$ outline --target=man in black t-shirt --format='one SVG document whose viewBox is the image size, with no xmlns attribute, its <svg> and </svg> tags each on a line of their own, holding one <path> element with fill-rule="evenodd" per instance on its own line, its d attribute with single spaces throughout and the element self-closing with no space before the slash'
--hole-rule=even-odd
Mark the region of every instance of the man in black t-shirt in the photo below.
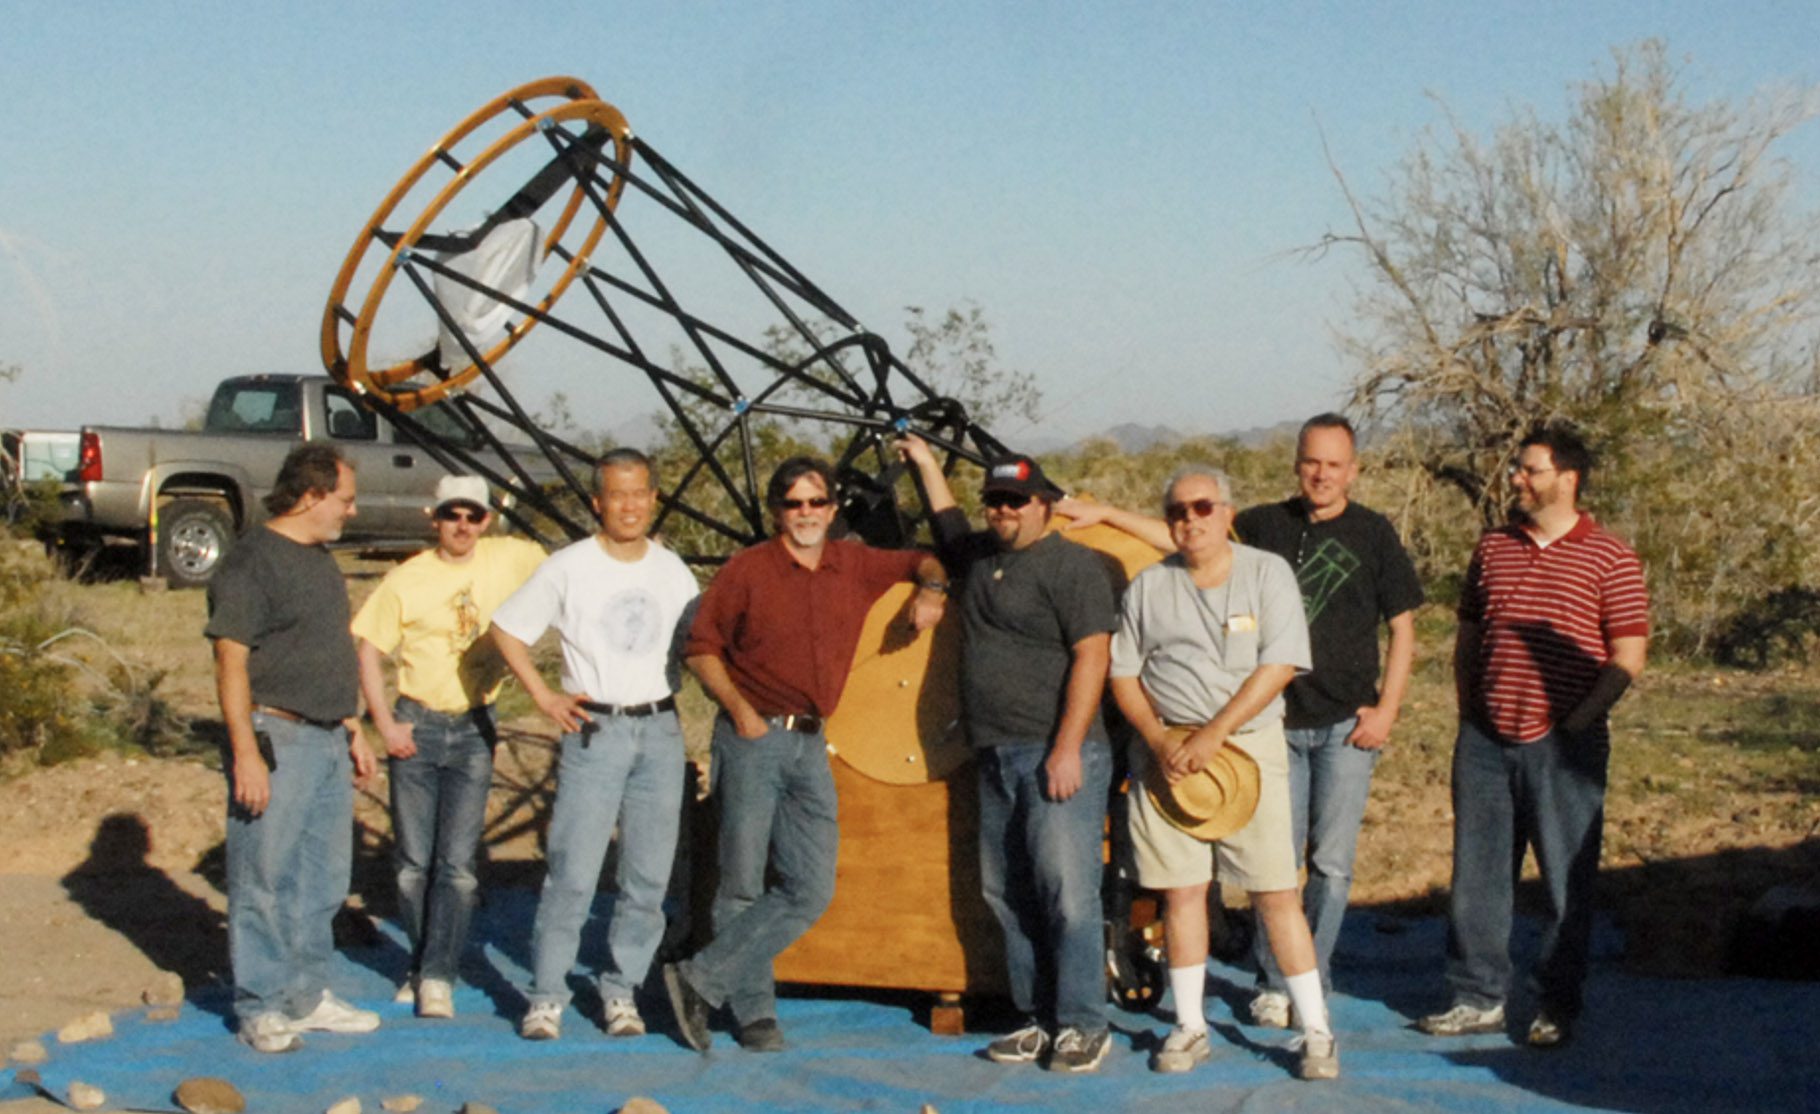
<svg viewBox="0 0 1820 1114">
<path fill-rule="evenodd" d="M 333 949 L 331 921 L 348 893 L 352 850 L 352 788 L 374 773 L 375 757 L 358 728 L 358 666 L 345 587 L 334 557 L 326 550 L 355 512 L 355 474 L 331 445 L 301 445 L 288 455 L 265 502 L 271 518 L 239 539 L 209 584 L 206 634 L 213 643 L 219 702 L 229 740 L 227 845 L 228 931 L 239 1039 L 261 1053 L 291 1052 L 306 1031 L 367 1032 L 379 1026 L 378 1014 L 351 1006 L 329 991 L 326 971 Z"/>
<path fill-rule="evenodd" d="M 1423 601 L 1422 587 L 1394 526 L 1382 515 L 1348 498 L 1358 473 L 1354 432 L 1344 416 L 1328 413 L 1309 419 L 1299 432 L 1295 465 L 1299 494 L 1285 501 L 1246 509 L 1233 525 L 1243 542 L 1283 555 L 1295 569 L 1310 630 L 1314 670 L 1293 680 L 1286 691 L 1286 731 L 1290 752 L 1293 832 L 1307 868 L 1304 901 L 1325 989 L 1331 990 L 1330 961 L 1347 906 L 1355 852 L 1375 764 L 1397 718 L 1411 672 L 1415 646 L 1414 611 Z M 1260 969 L 1260 988 L 1250 1007 L 1259 1024 L 1289 1025 L 1289 1000 L 1269 949 L 1260 944 L 1253 950 Z M 1379 687 L 1378 628 L 1390 627 L 1387 661 Z"/>
<path fill-rule="evenodd" d="M 1349 491 L 1359 472 L 1352 425 L 1342 415 L 1326 413 L 1307 420 L 1298 435 L 1295 468 L 1299 493 L 1290 499 L 1247 509 L 1235 518 L 1234 531 L 1242 542 L 1283 556 L 1296 572 L 1309 629 L 1314 669 L 1292 680 L 1285 693 L 1293 833 L 1308 874 L 1303 898 L 1325 990 L 1331 991 L 1331 958 L 1348 901 L 1353 862 L 1374 766 L 1395 722 L 1409 682 L 1415 648 L 1414 611 L 1424 600 L 1419 580 L 1393 525 L 1382 515 L 1350 500 Z M 1075 520 L 1070 528 L 1106 522 L 1171 553 L 1175 547 L 1163 520 L 1097 504 L 1064 499 L 1057 510 Z M 1261 984 L 1249 1008 L 1257 1024 L 1289 1027 L 1290 1001 L 1283 978 L 1261 933 L 1254 948 Z M 1380 687 L 1378 635 L 1379 624 L 1387 624 L 1391 635 Z"/>
<path fill-rule="evenodd" d="M 964 581 L 959 592 L 965 638 L 961 673 L 963 716 L 978 762 L 982 894 L 1003 929 L 1011 996 L 1025 1024 L 988 1044 L 987 1056 L 999 1064 L 1029 1063 L 1047 1055 L 1050 1071 L 1087 1072 L 1097 1070 L 1109 1047 L 1104 959 L 1101 849 L 1112 770 L 1112 750 L 1100 712 L 1116 615 L 1112 582 L 1094 553 L 1046 529 L 1058 492 L 1031 458 L 1011 455 L 988 463 L 982 498 L 988 530 L 972 531 L 928 445 L 911 434 L 897 444 L 922 477 L 944 566 Z"/>
</svg>

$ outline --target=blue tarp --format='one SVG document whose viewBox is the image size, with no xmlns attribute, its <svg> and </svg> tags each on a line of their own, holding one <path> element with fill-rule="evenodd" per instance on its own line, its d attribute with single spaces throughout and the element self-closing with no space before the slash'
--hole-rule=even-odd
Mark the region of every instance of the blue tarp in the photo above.
<svg viewBox="0 0 1820 1114">
<path fill-rule="evenodd" d="M 383 1015 L 382 1029 L 368 1036 L 309 1035 L 297 1054 L 257 1055 L 233 1039 L 226 994 L 219 989 L 194 996 L 177 1022 L 148 1022 L 131 1013 L 116 1015 L 116 1035 L 98 1043 L 63 1047 L 46 1038 L 53 1059 L 39 1068 L 46 1089 L 61 1095 L 73 1079 L 101 1086 L 112 1109 L 166 1110 L 177 1082 L 196 1075 L 225 1076 L 248 1097 L 250 1111 L 319 1112 L 341 1097 L 357 1095 L 370 1112 L 388 1095 L 418 1094 L 426 1114 L 444 1114 L 473 1099 L 512 1114 L 614 1110 L 632 1095 L 650 1096 L 676 1112 L 870 1110 L 913 1112 L 926 1102 L 943 1112 L 1033 1109 L 1102 1113 L 1127 1110 L 1564 1111 L 1712 1112 L 1820 1111 L 1820 985 L 1743 980 L 1672 981 L 1631 976 L 1618 969 L 1616 936 L 1602 931 L 1584 1024 L 1570 1047 L 1544 1053 L 1512 1043 L 1526 1017 L 1521 999 L 1513 1003 L 1512 1033 L 1442 1040 L 1414 1032 L 1411 1019 L 1441 1004 L 1442 924 L 1355 912 L 1342 938 L 1333 1011 L 1344 1073 L 1337 1083 L 1303 1083 L 1293 1079 L 1289 1034 L 1238 1023 L 1251 975 L 1216 963 L 1209 968 L 1215 1059 L 1185 1076 L 1150 1073 L 1147 1058 L 1169 1026 L 1168 1017 L 1114 1012 L 1114 1049 L 1098 1075 L 1066 1076 L 993 1064 L 981 1057 L 982 1036 L 934 1036 L 918 1021 L 923 1002 L 911 996 L 849 996 L 819 991 L 779 1002 L 790 1049 L 776 1056 L 745 1053 L 721 1032 L 710 1055 L 698 1055 L 672 1038 L 660 993 L 644 1005 L 653 1036 L 609 1040 L 598 1029 L 598 998 L 584 993 L 568 1011 L 560 1041 L 536 1043 L 517 1038 L 534 894 L 508 890 L 493 893 L 479 917 L 454 1021 L 423 1021 L 389 999 L 406 959 L 400 937 L 390 931 L 381 945 L 337 954 L 336 992 Z M 0 1075 L 0 1100 L 29 1094 L 11 1071 Z M 1533 929 L 1522 926 L 1518 955 L 1533 951 Z M 597 949 L 600 924 L 590 923 L 587 939 Z"/>
</svg>

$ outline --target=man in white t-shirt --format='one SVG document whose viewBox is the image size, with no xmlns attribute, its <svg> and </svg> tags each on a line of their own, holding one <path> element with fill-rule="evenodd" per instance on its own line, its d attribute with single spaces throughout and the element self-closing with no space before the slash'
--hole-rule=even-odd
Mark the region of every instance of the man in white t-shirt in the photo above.
<svg viewBox="0 0 1820 1114">
<path fill-rule="evenodd" d="M 681 807 L 685 757 L 674 701 L 680 678 L 680 641 L 700 588 L 680 557 L 647 536 L 657 502 L 651 461 L 635 449 L 610 450 L 596 465 L 594 506 L 602 527 L 597 534 L 557 551 L 493 614 L 493 636 L 505 661 L 543 712 L 563 730 L 555 806 L 548 833 L 548 868 L 533 929 L 533 981 L 520 1036 L 537 1041 L 557 1038 L 570 992 L 567 984 L 615 824 L 620 832 L 617 889 L 608 935 L 608 967 L 598 975 L 606 1030 L 612 1036 L 641 1036 L 646 1028 L 634 1002 L 665 928 L 662 902 L 671 872 Z M 549 688 L 532 663 L 528 647 L 553 625 L 560 638 L 563 663 L 562 691 Z"/>
</svg>

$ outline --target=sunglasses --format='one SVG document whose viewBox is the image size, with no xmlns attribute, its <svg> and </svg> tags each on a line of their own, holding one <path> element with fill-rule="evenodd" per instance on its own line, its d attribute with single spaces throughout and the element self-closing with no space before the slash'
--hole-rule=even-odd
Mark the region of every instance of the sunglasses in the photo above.
<svg viewBox="0 0 1820 1114">
<path fill-rule="evenodd" d="M 994 509 L 1020 509 L 1026 506 L 1033 497 L 1027 494 L 998 491 L 984 494 L 981 501 L 986 507 Z"/>
<path fill-rule="evenodd" d="M 436 520 L 446 522 L 456 522 L 472 524 L 478 524 L 484 522 L 487 517 L 487 512 L 479 512 L 463 508 L 448 507 L 437 510 L 434 515 Z"/>
<path fill-rule="evenodd" d="M 825 496 L 818 496 L 805 499 L 784 498 L 777 501 L 774 505 L 777 509 L 787 511 L 800 511 L 806 509 L 824 509 L 833 505 L 834 500 Z"/>
<path fill-rule="evenodd" d="M 1221 501 L 1203 498 L 1186 501 L 1169 503 L 1164 508 L 1164 518 L 1171 523 L 1179 523 L 1187 521 L 1190 517 L 1203 518 L 1211 516 L 1219 506 L 1223 505 Z"/>
</svg>

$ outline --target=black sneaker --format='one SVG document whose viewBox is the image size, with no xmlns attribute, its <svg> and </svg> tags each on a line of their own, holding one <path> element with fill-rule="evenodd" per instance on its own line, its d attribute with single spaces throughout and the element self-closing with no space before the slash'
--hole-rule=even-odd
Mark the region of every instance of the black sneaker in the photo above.
<svg viewBox="0 0 1820 1114">
<path fill-rule="evenodd" d="M 1050 1071 L 1080 1073 L 1095 1072 L 1105 1057 L 1110 1045 L 1110 1032 L 1104 1029 L 1090 1034 L 1071 1026 L 1062 1029 L 1055 1040 L 1055 1047 L 1047 1066 Z"/>
<path fill-rule="evenodd" d="M 694 1050 L 705 1053 L 710 1048 L 712 1037 L 708 1024 L 710 1009 L 709 1003 L 688 983 L 676 964 L 670 963 L 663 966 L 662 974 L 670 1004 L 682 1038 Z"/>
<path fill-rule="evenodd" d="M 778 1023 L 774 1019 L 764 1018 L 739 1027 L 736 1034 L 737 1043 L 748 1051 L 760 1053 L 782 1052 L 786 1047 L 786 1043 Z"/>
<path fill-rule="evenodd" d="M 1050 1037 L 1040 1024 L 1033 1021 L 1018 1030 L 995 1039 L 985 1048 L 988 1058 L 1000 1064 L 1018 1064 L 1031 1063 L 1041 1058 L 1050 1046 Z"/>
</svg>

